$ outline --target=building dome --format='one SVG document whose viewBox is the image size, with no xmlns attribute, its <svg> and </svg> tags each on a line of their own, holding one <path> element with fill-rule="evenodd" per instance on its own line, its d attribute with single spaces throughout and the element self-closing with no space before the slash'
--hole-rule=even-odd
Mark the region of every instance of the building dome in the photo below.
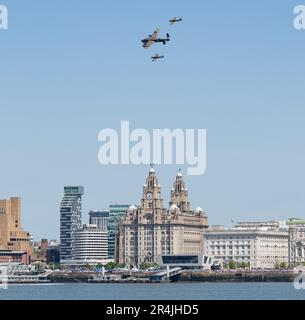
<svg viewBox="0 0 305 320">
<path fill-rule="evenodd" d="M 177 173 L 177 177 L 183 177 L 182 172 L 182 171 L 180 168 Z"/>
<path fill-rule="evenodd" d="M 131 205 L 128 209 L 128 211 L 133 211 L 137 210 L 137 207 L 133 205 Z"/>
<path fill-rule="evenodd" d="M 203 209 L 201 207 L 197 207 L 194 212 L 196 213 L 194 214 L 199 214 L 203 213 Z"/>
<path fill-rule="evenodd" d="M 172 205 L 171 206 L 169 209 L 170 212 L 174 212 L 179 210 L 178 206 L 174 204 Z"/>
</svg>

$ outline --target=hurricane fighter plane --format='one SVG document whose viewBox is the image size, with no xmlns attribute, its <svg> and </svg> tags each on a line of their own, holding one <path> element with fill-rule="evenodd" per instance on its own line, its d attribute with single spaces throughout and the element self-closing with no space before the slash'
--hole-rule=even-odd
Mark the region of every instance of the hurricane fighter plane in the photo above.
<svg viewBox="0 0 305 320">
<path fill-rule="evenodd" d="M 178 22 L 181 22 L 182 20 L 182 18 L 179 18 L 179 19 L 175 17 L 173 19 L 169 20 L 170 24 L 172 25 Z"/>
<path fill-rule="evenodd" d="M 148 48 L 155 43 L 159 43 L 157 42 L 163 43 L 163 45 L 170 41 L 170 37 L 168 33 L 166 38 L 158 38 L 158 35 L 160 31 L 158 27 L 151 36 L 150 34 L 147 38 L 146 38 L 142 40 L 143 46 L 146 50 Z"/>
<path fill-rule="evenodd" d="M 164 57 L 164 55 L 161 55 L 161 56 L 157 54 L 155 54 L 155 55 L 151 57 L 153 63 L 154 62 L 157 60 L 165 58 Z"/>
</svg>

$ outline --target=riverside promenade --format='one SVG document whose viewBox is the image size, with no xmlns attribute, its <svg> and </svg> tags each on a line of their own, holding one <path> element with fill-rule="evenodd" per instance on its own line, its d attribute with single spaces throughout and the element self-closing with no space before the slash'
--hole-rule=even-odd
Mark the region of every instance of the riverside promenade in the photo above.
<svg viewBox="0 0 305 320">
<path fill-rule="evenodd" d="M 179 281 L 182 282 L 293 282 L 294 280 L 299 274 L 290 270 L 286 271 L 245 271 L 241 272 L 237 271 L 225 272 L 212 272 L 194 271 L 188 270 L 190 271 L 182 271 Z"/>
</svg>

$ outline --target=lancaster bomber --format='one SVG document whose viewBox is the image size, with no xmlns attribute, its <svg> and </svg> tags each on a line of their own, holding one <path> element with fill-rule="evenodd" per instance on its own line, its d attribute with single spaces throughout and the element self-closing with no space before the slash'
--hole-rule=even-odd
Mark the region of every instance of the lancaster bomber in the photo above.
<svg viewBox="0 0 305 320">
<path fill-rule="evenodd" d="M 147 38 L 146 38 L 142 40 L 143 46 L 146 50 L 148 48 L 155 43 L 159 43 L 157 42 L 163 43 L 163 45 L 170 41 L 170 37 L 168 33 L 166 38 L 158 38 L 158 35 L 160 31 L 158 27 L 151 36 L 150 34 Z"/>
</svg>

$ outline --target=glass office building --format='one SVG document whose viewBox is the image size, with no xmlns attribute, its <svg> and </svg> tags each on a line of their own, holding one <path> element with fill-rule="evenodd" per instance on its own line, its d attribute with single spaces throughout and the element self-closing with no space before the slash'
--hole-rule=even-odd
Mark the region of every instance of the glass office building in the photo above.
<svg viewBox="0 0 305 320">
<path fill-rule="evenodd" d="M 80 186 L 69 186 L 64 188 L 64 196 L 61 203 L 60 208 L 60 260 L 72 259 L 72 251 L 73 243 L 75 232 L 81 228 L 81 220 L 82 200 L 82 196 L 84 193 L 84 188 Z"/>
<path fill-rule="evenodd" d="M 113 205 L 110 205 L 109 210 L 108 232 L 108 259 L 112 259 L 115 260 L 116 258 L 115 249 L 116 233 L 119 222 L 124 215 L 126 215 L 128 209 L 130 205 L 122 205 L 117 204 Z"/>
</svg>

